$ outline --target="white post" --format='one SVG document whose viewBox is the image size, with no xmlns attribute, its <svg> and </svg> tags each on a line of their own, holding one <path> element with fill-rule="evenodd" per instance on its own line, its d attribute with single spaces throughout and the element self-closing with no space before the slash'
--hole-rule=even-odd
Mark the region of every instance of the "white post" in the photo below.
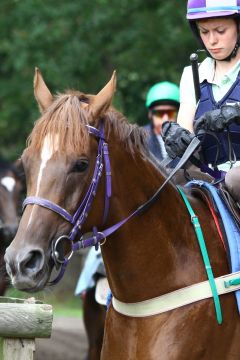
<svg viewBox="0 0 240 360">
<path fill-rule="evenodd" d="M 3 339 L 3 360 L 34 360 L 35 356 L 35 340 L 31 339 L 11 339 L 5 338 L 7 339 Z"/>
</svg>

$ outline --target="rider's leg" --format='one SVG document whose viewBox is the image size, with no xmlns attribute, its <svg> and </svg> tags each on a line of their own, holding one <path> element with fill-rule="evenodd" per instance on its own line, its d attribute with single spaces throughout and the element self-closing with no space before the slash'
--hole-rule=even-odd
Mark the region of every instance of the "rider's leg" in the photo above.
<svg viewBox="0 0 240 360">
<path fill-rule="evenodd" d="M 229 192 L 237 203 L 240 205 L 240 168 L 239 166 L 233 168 L 228 171 L 225 177 L 225 183 L 227 188 Z"/>
</svg>

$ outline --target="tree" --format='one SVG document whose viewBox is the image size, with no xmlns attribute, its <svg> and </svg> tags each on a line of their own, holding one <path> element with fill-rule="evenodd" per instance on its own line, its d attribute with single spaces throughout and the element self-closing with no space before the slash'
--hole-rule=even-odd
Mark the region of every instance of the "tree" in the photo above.
<svg viewBox="0 0 240 360">
<path fill-rule="evenodd" d="M 0 72 L 0 132 L 1 136 L 0 153 L 10 159 L 14 159 L 20 155 L 25 145 L 26 138 L 38 116 L 38 110 L 33 97 L 32 82 L 35 65 L 40 68 L 49 87 L 53 92 L 62 91 L 67 88 L 75 88 L 87 93 L 96 93 L 109 79 L 113 70 L 117 69 L 118 79 L 118 89 L 114 105 L 126 115 L 131 122 L 144 123 L 146 115 L 144 106 L 146 93 L 149 87 L 158 81 L 169 80 L 178 83 L 183 67 L 188 64 L 190 54 L 195 48 L 195 43 L 185 18 L 186 2 L 178 2 L 147 0 L 118 1 L 114 0 L 82 0 L 67 2 L 63 1 L 17 0 L 2 0 L 0 6 L 0 57 L 1 61 Z"/>
</svg>

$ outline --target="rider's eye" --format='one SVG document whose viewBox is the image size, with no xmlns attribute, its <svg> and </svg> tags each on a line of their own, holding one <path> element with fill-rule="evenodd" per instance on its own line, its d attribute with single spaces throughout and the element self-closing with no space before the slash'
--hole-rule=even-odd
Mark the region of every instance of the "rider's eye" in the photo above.
<svg viewBox="0 0 240 360">
<path fill-rule="evenodd" d="M 224 34 L 225 32 L 225 30 L 220 30 L 220 29 L 216 31 L 220 34 Z"/>
<path fill-rule="evenodd" d="M 206 35 L 208 32 L 208 31 L 201 29 L 200 28 L 200 32 L 202 35 Z"/>
<path fill-rule="evenodd" d="M 88 168 L 88 164 L 89 164 L 87 159 L 80 159 L 82 160 L 78 160 L 74 165 L 71 171 L 72 172 L 83 172 Z"/>
</svg>

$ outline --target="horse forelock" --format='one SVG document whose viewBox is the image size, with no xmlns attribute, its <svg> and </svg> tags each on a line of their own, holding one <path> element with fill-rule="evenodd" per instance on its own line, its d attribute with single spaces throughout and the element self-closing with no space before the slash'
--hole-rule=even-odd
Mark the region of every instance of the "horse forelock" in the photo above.
<svg viewBox="0 0 240 360">
<path fill-rule="evenodd" d="M 36 123 L 28 139 L 27 144 L 30 149 L 39 151 L 43 146 L 46 136 L 50 137 L 54 147 L 57 147 L 60 152 L 72 152 L 76 153 L 86 152 L 89 145 L 89 135 L 87 127 L 92 119 L 88 118 L 89 114 L 82 105 L 83 102 L 88 103 L 92 95 L 86 95 L 82 93 L 72 91 L 65 94 L 58 94 L 50 107 L 39 119 Z M 105 115 L 103 120 L 107 139 L 110 138 L 112 131 L 117 139 L 132 153 L 138 151 L 144 155 L 146 152 L 146 131 L 142 128 L 135 124 L 130 124 L 126 118 L 122 114 L 111 107 Z M 57 144 L 53 143 L 57 140 Z"/>
<path fill-rule="evenodd" d="M 64 94 L 59 94 L 55 97 L 55 101 L 39 119 L 36 123 L 28 139 L 27 143 L 30 149 L 39 151 L 43 146 L 46 135 L 50 138 L 53 148 L 57 147 L 59 152 L 72 153 L 79 153 L 86 152 L 89 144 L 89 134 L 86 126 L 88 123 L 87 113 L 81 105 L 81 101 L 86 101 L 87 99 L 85 95 L 79 92 L 71 92 Z"/>
</svg>

